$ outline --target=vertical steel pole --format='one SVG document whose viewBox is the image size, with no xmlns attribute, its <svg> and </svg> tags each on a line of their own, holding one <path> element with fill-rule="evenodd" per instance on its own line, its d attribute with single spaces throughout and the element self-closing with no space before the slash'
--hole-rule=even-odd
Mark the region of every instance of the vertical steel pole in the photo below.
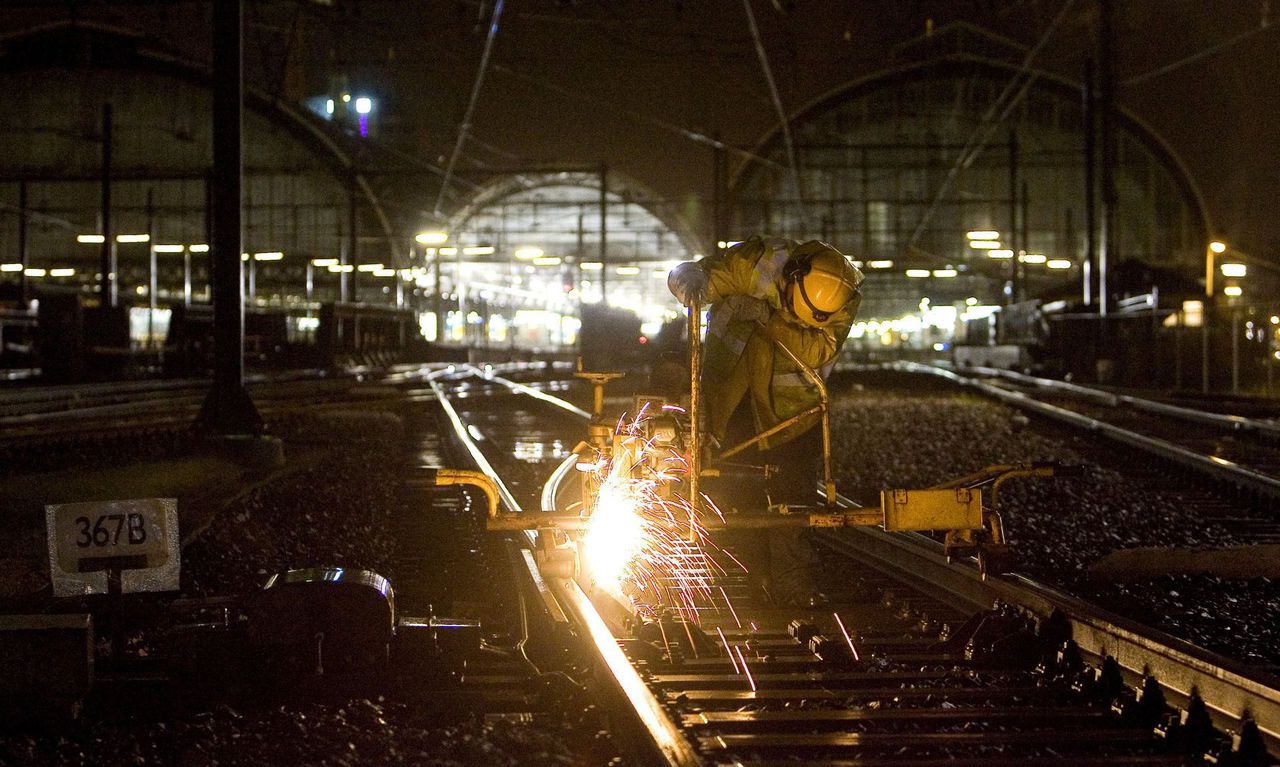
<svg viewBox="0 0 1280 767">
<path fill-rule="evenodd" d="M 158 306 L 157 300 L 158 284 L 157 270 L 158 272 L 157 254 L 155 247 L 154 196 L 154 187 L 148 187 L 145 201 L 148 239 L 147 237 L 149 257 L 148 265 L 149 271 L 148 293 L 149 301 L 148 324 L 148 336 L 147 349 L 153 349 L 155 345 L 154 335 L 155 329 L 155 316 Z"/>
<path fill-rule="evenodd" d="M 359 272 L 360 258 L 358 248 L 359 239 L 357 202 L 354 182 L 350 182 L 348 193 L 348 244 L 349 262 L 355 267 L 351 273 L 350 286 L 350 300 L 354 303 L 359 303 Z"/>
<path fill-rule="evenodd" d="M 22 268 L 18 273 L 20 307 L 24 309 L 28 306 L 28 285 L 25 270 L 28 264 L 27 241 L 27 202 L 28 192 L 27 181 L 24 179 L 19 181 L 18 192 L 17 250 L 18 262 Z"/>
<path fill-rule="evenodd" d="M 601 163 L 599 170 L 600 196 L 599 203 L 600 236 L 599 243 L 599 254 L 601 265 L 601 303 L 603 307 L 608 307 L 607 284 L 608 265 L 607 258 L 607 167 L 606 163 Z"/>
<path fill-rule="evenodd" d="M 102 120 L 101 175 L 100 230 L 103 240 L 101 245 L 99 294 L 101 306 L 115 306 L 117 302 L 114 236 L 111 224 L 111 173 L 112 151 L 112 105 L 108 103 L 103 105 Z"/>
<path fill-rule="evenodd" d="M 256 434 L 261 431 L 262 421 L 243 386 L 243 344 L 244 316 L 242 270 L 242 177 L 243 61 L 242 44 L 243 0 L 221 0 L 213 5 L 213 154 L 211 228 L 212 295 L 214 316 L 215 358 L 213 386 L 200 414 L 200 422 L 207 430 L 224 435 Z"/>
<path fill-rule="evenodd" d="M 726 153 L 717 133 L 716 138 L 717 142 L 713 149 L 713 202 L 712 241 L 715 248 L 709 252 L 719 253 L 719 242 L 725 241 L 725 217 L 724 212 L 726 192 Z"/>
<path fill-rule="evenodd" d="M 1084 69 L 1084 81 L 1082 89 L 1084 143 L 1083 141 L 1085 223 L 1086 231 L 1084 267 L 1083 293 L 1084 305 L 1089 306 L 1094 303 L 1096 275 L 1097 271 L 1097 238 L 1096 181 L 1095 177 L 1096 163 L 1096 123 L 1094 85 L 1094 68 L 1092 59 L 1086 59 Z"/>
<path fill-rule="evenodd" d="M 443 302 L 441 257 L 439 253 L 439 248 L 436 247 L 433 264 L 433 283 L 434 291 L 433 304 L 435 335 L 435 343 L 439 344 L 444 342 L 444 327 L 443 314 L 444 306 Z"/>
<path fill-rule="evenodd" d="M 184 250 L 183 259 L 183 283 L 184 307 L 190 307 L 192 299 L 192 270 L 191 253 L 189 248 Z"/>
<path fill-rule="evenodd" d="M 1018 179 L 1019 147 L 1015 130 L 1010 129 L 1008 141 L 1009 190 L 1008 218 L 1010 245 L 1013 255 L 1010 261 L 1010 289 L 1008 303 L 1020 303 L 1022 290 L 1020 269 L 1022 249 L 1026 247 L 1026 243 L 1019 240 L 1018 214 Z"/>
<path fill-rule="evenodd" d="M 1109 297 L 1108 272 L 1110 262 L 1119 258 L 1116 225 L 1116 211 L 1117 199 L 1115 181 L 1116 148 L 1113 129 L 1114 119 L 1114 84 L 1113 29 L 1112 0 L 1100 0 L 1099 33 L 1100 54 L 1099 103 L 1098 115 L 1100 123 L 1102 206 L 1100 249 L 1098 256 L 1098 292 L 1099 314 L 1104 317 L 1109 313 Z"/>
</svg>

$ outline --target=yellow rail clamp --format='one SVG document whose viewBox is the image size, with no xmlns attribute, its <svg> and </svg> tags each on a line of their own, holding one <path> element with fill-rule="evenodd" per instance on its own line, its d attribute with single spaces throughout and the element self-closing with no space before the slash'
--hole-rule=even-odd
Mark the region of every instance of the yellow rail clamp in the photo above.
<svg viewBox="0 0 1280 767">
<path fill-rule="evenodd" d="M 884 515 L 884 529 L 888 531 L 946 530 L 974 530 L 983 528 L 982 495 L 981 489 L 959 488 L 942 489 L 882 490 L 881 503 Z"/>
</svg>

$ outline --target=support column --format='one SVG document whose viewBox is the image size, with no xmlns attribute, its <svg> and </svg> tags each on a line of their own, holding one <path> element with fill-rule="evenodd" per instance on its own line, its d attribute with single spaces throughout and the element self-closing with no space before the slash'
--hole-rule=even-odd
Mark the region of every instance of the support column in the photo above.
<svg viewBox="0 0 1280 767">
<path fill-rule="evenodd" d="M 158 268 L 156 246 L 154 200 L 154 187 L 148 187 L 146 195 L 146 231 L 148 235 L 147 241 L 149 257 L 148 266 L 149 270 L 148 291 L 149 304 L 148 321 L 148 349 L 153 349 L 155 345 L 154 335 L 155 329 L 155 314 L 158 308 Z"/>
<path fill-rule="evenodd" d="M 358 230 L 358 217 L 356 187 L 355 183 L 351 180 L 348 191 L 348 248 L 349 262 L 355 267 L 350 274 L 350 300 L 355 303 L 359 302 L 359 288 L 360 260 L 358 248 L 359 235 Z"/>
<path fill-rule="evenodd" d="M 1108 279 L 1109 264 L 1119 258 L 1116 225 L 1116 214 L 1117 197 L 1115 179 L 1116 150 L 1114 132 L 1114 90 L 1113 29 L 1112 0 L 1100 0 L 1099 32 L 1100 64 L 1098 117 L 1100 122 L 1102 207 L 1100 248 L 1097 269 L 1099 314 L 1104 317 L 1108 314 L 1110 301 Z"/>
<path fill-rule="evenodd" d="M 114 234 L 111 223 L 111 174 L 112 152 L 112 104 L 103 104 L 102 120 L 100 229 L 103 240 L 101 245 L 99 295 L 101 306 L 115 306 L 117 302 L 116 258 Z"/>
<path fill-rule="evenodd" d="M 25 271 L 28 264 L 27 241 L 28 224 L 27 199 L 28 192 L 27 181 L 24 179 L 19 182 L 18 190 L 17 253 L 18 261 L 22 268 L 18 273 L 19 293 L 20 305 L 24 310 L 28 305 L 28 284 Z"/>
<path fill-rule="evenodd" d="M 1010 287 L 1007 303 L 1019 303 L 1022 299 L 1021 273 L 1022 269 L 1021 255 L 1026 243 L 1019 240 L 1018 211 L 1018 189 L 1019 147 L 1015 131 L 1010 130 L 1008 142 L 1009 189 L 1008 226 L 1010 245 L 1013 255 L 1010 261 Z"/>
<path fill-rule="evenodd" d="M 1091 306 L 1097 293 L 1095 285 L 1097 269 L 1097 236 L 1096 185 L 1095 173 L 1096 167 L 1096 109 L 1094 89 L 1094 68 L 1092 59 L 1085 59 L 1082 93 L 1083 108 L 1084 154 L 1084 195 L 1086 236 L 1085 243 L 1085 256 L 1082 266 L 1083 282 L 1083 301 L 1086 306 Z"/>
<path fill-rule="evenodd" d="M 608 272 L 607 253 L 607 167 L 606 163 L 601 163 L 599 171 L 600 192 L 599 209 L 600 230 L 599 249 L 599 257 L 601 264 L 601 307 L 608 307 L 607 288 L 607 276 Z"/>
<path fill-rule="evenodd" d="M 213 5 L 213 153 L 211 229 L 212 297 L 214 316 L 215 355 L 214 382 L 198 419 L 204 429 L 218 435 L 250 435 L 262 433 L 263 423 L 244 387 L 243 344 L 244 317 L 242 273 L 242 187 L 243 53 L 242 48 L 243 0 L 221 0 Z"/>
</svg>

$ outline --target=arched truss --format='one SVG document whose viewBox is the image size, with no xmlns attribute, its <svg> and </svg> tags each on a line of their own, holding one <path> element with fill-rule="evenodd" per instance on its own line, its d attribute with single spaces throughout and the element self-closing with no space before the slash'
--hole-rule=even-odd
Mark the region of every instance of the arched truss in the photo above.
<svg viewBox="0 0 1280 767">
<path fill-rule="evenodd" d="M 504 175 L 480 187 L 448 218 L 448 230 L 499 246 L 537 245 L 570 256 L 578 256 L 579 215 L 582 238 L 582 260 L 599 260 L 601 174 L 595 170 L 563 170 Z M 613 263 L 687 258 L 700 250 L 699 240 L 693 230 L 667 203 L 658 200 L 643 186 L 619 173 L 609 172 L 605 180 L 608 212 L 606 220 L 607 260 Z M 520 208 L 523 216 L 536 216 L 528 222 L 505 220 L 501 225 L 485 220 L 487 212 L 505 208 Z M 656 239 L 651 247 L 638 240 L 644 234 L 652 234 Z M 549 220 L 535 218 L 542 210 Z M 509 242 L 513 236 L 525 239 Z"/>
<path fill-rule="evenodd" d="M 1169 218 L 1149 225 L 1169 230 L 1139 238 L 1136 245 L 1122 240 L 1121 254 L 1193 264 L 1203 257 L 1203 246 L 1213 228 L 1201 192 L 1181 159 L 1157 133 L 1129 111 L 1116 108 L 1116 134 L 1121 144 L 1117 183 L 1125 184 L 1126 160 L 1143 153 L 1141 167 L 1170 193 L 1161 196 L 1130 178 L 1129 198 L 1121 188 L 1121 212 Z M 816 127 L 854 103 L 877 104 L 908 123 L 917 105 L 902 105 L 897 94 L 913 87 L 926 91 L 930 84 L 953 83 L 956 90 L 971 82 L 985 82 L 996 93 L 1021 70 L 1015 65 L 973 54 L 951 53 L 883 70 L 835 88 L 796 111 L 790 120 L 799 148 L 802 182 L 808 187 L 836 184 L 831 175 L 823 176 L 814 157 L 806 156 L 805 146 Z M 742 229 L 797 227 L 796 217 L 784 214 L 788 204 L 798 204 L 793 183 L 784 162 L 768 164 L 747 160 L 732 172 L 731 192 Z M 1061 161 L 1056 194 L 1084 194 L 1083 159 L 1080 149 L 1081 85 L 1044 71 L 1030 71 L 1033 82 L 1028 100 L 1057 100 L 1064 114 L 1076 109 L 1075 124 L 1056 127 L 1056 138 L 1075 137 L 1071 153 L 1053 147 Z M 987 219 L 955 223 L 1008 231 L 1008 152 L 1009 126 L 1017 129 L 1024 156 L 1036 148 L 1036 122 L 1020 126 L 1018 110 L 1006 126 L 996 131 L 983 156 L 962 173 L 989 173 L 992 192 Z M 861 230 L 847 249 L 874 258 L 920 261 L 919 266 L 943 266 L 960 259 L 957 251 L 937 253 L 937 243 L 916 237 L 910 252 L 904 247 L 906 236 L 878 243 L 865 233 L 875 226 L 867 211 L 858 214 Z M 916 198 L 902 201 L 903 205 L 927 205 L 958 153 L 957 147 L 914 155 L 912 171 L 922 175 Z M 859 140 L 872 133 L 864 124 L 843 134 L 837 129 L 821 135 L 826 148 L 844 154 L 855 174 L 857 162 L 867 162 Z M 813 233 L 824 236 L 822 208 L 841 196 L 846 203 L 865 203 L 863 191 L 846 185 L 838 193 L 810 188 L 805 199 L 814 212 Z M 1078 260 L 1084 248 L 1084 209 L 1079 204 L 1067 226 L 1080 234 L 1050 240 L 1063 256 Z M 775 160 L 784 157 L 780 127 L 774 129 L 757 144 L 754 155 Z M 1037 220 L 1049 214 L 1062 218 L 1062 211 L 1037 211 L 1034 187 L 1030 196 L 1031 248 L 1036 248 Z M 945 139 L 968 140 L 977 121 L 966 123 Z M 952 103 L 940 103 L 928 117 L 957 117 Z M 1146 209 L 1125 211 L 1126 202 L 1148 196 Z M 980 110 L 970 108 L 961 118 L 980 117 Z M 909 225 L 904 232 L 919 235 Z M 1052 225 L 1065 229 L 1060 219 Z M 980 272 L 990 266 L 979 262 Z"/>
<path fill-rule="evenodd" d="M 103 24 L 77 21 L 52 23 L 0 37 L 0 72 L 18 72 L 68 68 L 93 68 L 123 70 L 174 78 L 206 90 L 211 89 L 211 74 L 207 68 L 154 45 L 149 39 L 132 30 Z M 302 113 L 286 102 L 246 84 L 243 93 L 245 110 L 260 115 L 309 149 L 317 160 L 331 172 L 338 184 L 354 189 L 364 200 L 364 206 L 373 213 L 385 242 L 389 258 L 397 252 L 391 223 L 379 199 L 364 176 L 358 172 L 353 158 L 318 120 Z"/>
</svg>

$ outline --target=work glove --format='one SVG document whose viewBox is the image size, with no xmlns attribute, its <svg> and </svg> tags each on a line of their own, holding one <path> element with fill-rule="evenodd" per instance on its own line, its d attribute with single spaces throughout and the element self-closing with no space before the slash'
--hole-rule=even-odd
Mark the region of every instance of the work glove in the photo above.
<svg viewBox="0 0 1280 767">
<path fill-rule="evenodd" d="M 667 282 L 669 289 L 681 304 L 688 306 L 696 302 L 700 304 L 706 300 L 708 285 L 708 277 L 699 264 L 692 262 L 683 262 L 670 271 Z"/>
</svg>

